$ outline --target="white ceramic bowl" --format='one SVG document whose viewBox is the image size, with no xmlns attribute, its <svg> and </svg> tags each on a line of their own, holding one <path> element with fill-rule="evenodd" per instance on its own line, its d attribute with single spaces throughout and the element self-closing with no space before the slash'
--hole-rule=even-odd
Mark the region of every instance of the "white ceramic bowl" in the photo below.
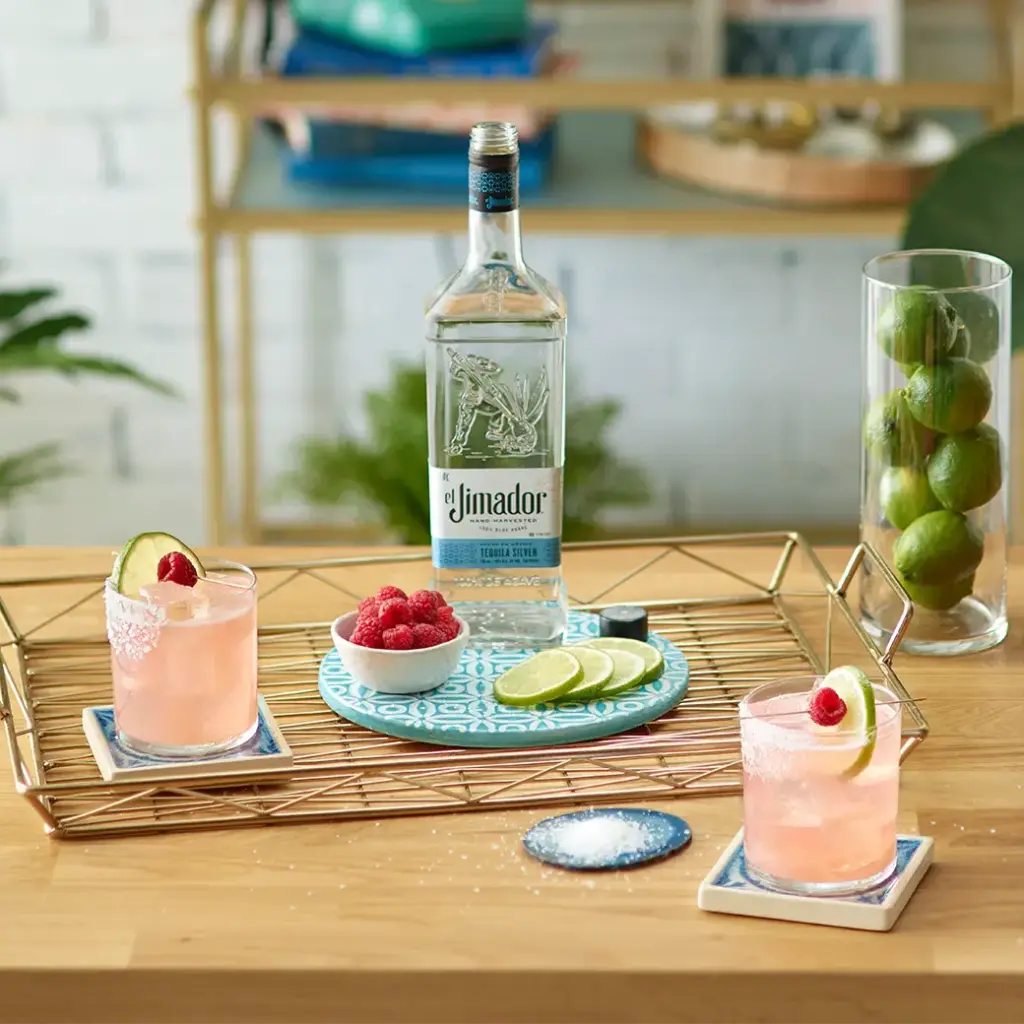
<svg viewBox="0 0 1024 1024">
<path fill-rule="evenodd" d="M 430 648 L 397 651 L 369 648 L 348 641 L 356 625 L 358 611 L 338 617 L 332 625 L 332 638 L 345 668 L 360 684 L 381 692 L 397 694 L 419 693 L 434 689 L 442 684 L 455 672 L 468 639 L 469 627 L 464 621 L 456 617 L 461 631 L 456 638 Z"/>
</svg>

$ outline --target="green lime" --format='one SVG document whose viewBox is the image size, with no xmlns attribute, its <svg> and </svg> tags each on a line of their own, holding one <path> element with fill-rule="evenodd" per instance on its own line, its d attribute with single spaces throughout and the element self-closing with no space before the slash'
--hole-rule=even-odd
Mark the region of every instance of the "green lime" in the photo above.
<svg viewBox="0 0 1024 1024">
<path fill-rule="evenodd" d="M 819 688 L 831 687 L 846 704 L 846 713 L 836 726 L 826 727 L 833 735 L 854 736 L 860 740 L 860 748 L 855 760 L 843 773 L 843 777 L 849 779 L 860 773 L 870 762 L 876 745 L 877 733 L 876 703 L 874 689 L 868 677 L 856 666 L 841 666 L 829 672 L 820 682 Z"/>
<path fill-rule="evenodd" d="M 598 637 L 583 641 L 583 645 L 595 647 L 606 651 L 617 650 L 624 650 L 641 658 L 645 664 L 644 683 L 650 682 L 659 678 L 664 670 L 664 659 L 661 653 L 653 646 L 647 643 L 629 638 L 615 637 Z"/>
<path fill-rule="evenodd" d="M 975 577 L 973 573 L 945 584 L 927 585 L 912 583 L 897 572 L 897 578 L 914 604 L 929 610 L 942 611 L 951 609 L 973 591 Z"/>
<path fill-rule="evenodd" d="M 969 338 L 969 356 L 980 365 L 989 362 L 997 353 L 1000 341 L 1000 320 L 998 307 L 991 297 L 983 292 L 973 292 L 968 291 L 950 293 L 949 300 L 964 324 Z"/>
<path fill-rule="evenodd" d="M 984 538 L 980 530 L 960 513 L 943 509 L 928 513 L 912 522 L 896 540 L 893 551 L 893 559 L 896 570 L 907 580 L 914 584 L 937 585 L 947 584 L 973 572 L 982 560 Z"/>
<path fill-rule="evenodd" d="M 543 650 L 505 671 L 495 680 L 493 688 L 495 699 L 501 703 L 514 706 L 530 706 L 555 700 L 584 680 L 584 670 L 579 660 L 562 647 Z"/>
<path fill-rule="evenodd" d="M 939 509 L 941 505 L 932 492 L 925 471 L 914 467 L 888 467 L 882 475 L 880 483 L 880 501 L 883 513 L 890 524 L 897 529 L 904 530 L 916 519 L 929 512 Z"/>
<path fill-rule="evenodd" d="M 560 701 L 583 701 L 591 699 L 614 677 L 614 661 L 607 652 L 578 645 L 567 651 L 580 662 L 584 673 L 583 680 L 559 697 Z"/>
<path fill-rule="evenodd" d="M 943 507 L 956 511 L 964 512 L 987 504 L 1002 488 L 1001 450 L 999 433 L 988 424 L 983 423 L 971 430 L 941 438 L 928 463 L 927 473 L 932 492 Z"/>
<path fill-rule="evenodd" d="M 877 339 L 882 350 L 899 364 L 920 363 L 930 365 L 945 357 L 954 342 L 959 325 L 957 313 L 940 293 L 922 287 L 911 287 L 896 291 L 890 305 L 883 310 L 879 317 L 877 327 Z"/>
<path fill-rule="evenodd" d="M 958 330 L 953 344 L 947 354 L 947 358 L 969 358 L 971 351 L 971 340 L 969 332 L 965 326 L 961 324 Z"/>
<path fill-rule="evenodd" d="M 899 366 L 905 377 L 909 381 L 910 377 L 914 374 L 921 364 L 913 363 L 900 363 Z"/>
<path fill-rule="evenodd" d="M 205 571 L 197 555 L 181 541 L 166 533 L 150 532 L 141 534 L 129 540 L 117 557 L 111 576 L 118 593 L 133 598 L 141 597 L 141 588 L 158 582 L 158 564 L 166 554 L 177 553 L 185 555 L 192 563 L 199 577 L 205 577 Z"/>
<path fill-rule="evenodd" d="M 974 361 L 966 359 L 951 359 L 932 367 L 920 367 L 910 379 L 904 392 L 906 403 L 916 420 L 925 426 L 941 433 L 956 433 L 970 429 L 982 421 L 988 413 L 992 398 L 992 385 L 985 371 Z"/>
<path fill-rule="evenodd" d="M 908 407 L 901 391 L 895 390 L 876 399 L 869 408 L 865 416 L 863 433 L 865 445 L 871 453 L 889 465 L 922 465 L 934 444 L 934 434 L 916 420 Z"/>
<path fill-rule="evenodd" d="M 630 690 L 646 681 L 647 671 L 647 664 L 640 656 L 624 649 L 608 648 L 607 652 L 614 661 L 614 671 L 612 677 L 602 688 L 598 696 L 602 698 L 615 696 Z"/>
</svg>

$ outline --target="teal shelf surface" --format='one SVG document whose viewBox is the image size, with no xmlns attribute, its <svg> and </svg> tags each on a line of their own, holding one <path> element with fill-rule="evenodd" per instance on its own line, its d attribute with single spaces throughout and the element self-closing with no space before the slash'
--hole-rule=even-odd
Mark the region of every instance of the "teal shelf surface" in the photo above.
<svg viewBox="0 0 1024 1024">
<path fill-rule="evenodd" d="M 577 112 L 559 116 L 555 161 L 544 193 L 524 197 L 524 216 L 531 230 L 687 233 L 828 233 L 883 234 L 898 231 L 904 215 L 903 208 L 793 208 L 719 195 L 703 189 L 661 179 L 643 167 L 636 151 L 636 119 L 630 114 Z M 281 141 L 267 128 L 257 125 L 231 201 L 219 211 L 218 226 L 227 231 L 295 230 L 330 232 L 353 230 L 407 231 L 461 228 L 465 217 L 465 197 L 454 192 L 391 188 L 315 186 L 288 180 L 281 158 Z M 971 125 L 971 116 L 957 115 L 956 120 Z"/>
</svg>

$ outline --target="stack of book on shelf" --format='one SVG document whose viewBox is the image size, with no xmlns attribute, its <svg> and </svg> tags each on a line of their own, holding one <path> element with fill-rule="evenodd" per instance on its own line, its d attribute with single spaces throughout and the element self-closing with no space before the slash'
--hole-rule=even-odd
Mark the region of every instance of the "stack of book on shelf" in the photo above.
<svg viewBox="0 0 1024 1024">
<path fill-rule="evenodd" d="M 472 85 L 467 85 L 465 101 L 454 104 L 420 102 L 383 106 L 320 106 L 314 110 L 276 109 L 270 112 L 281 126 L 286 144 L 282 149 L 285 171 L 292 181 L 325 186 L 366 186 L 454 192 L 466 188 L 468 133 L 473 124 L 487 120 L 511 121 L 518 126 L 521 146 L 520 187 L 525 195 L 543 189 L 554 155 L 555 122 L 553 115 L 514 104 L 500 107 L 473 100 Z M 569 69 L 570 60 L 554 51 L 555 26 L 525 20 L 517 37 L 470 48 L 404 52 L 366 45 L 365 38 L 356 41 L 340 27 L 302 23 L 300 4 L 292 5 L 298 31 L 278 70 L 283 77 L 393 76 L 486 77 L 526 78 L 557 75 Z M 461 5 L 446 5 L 453 18 Z"/>
</svg>

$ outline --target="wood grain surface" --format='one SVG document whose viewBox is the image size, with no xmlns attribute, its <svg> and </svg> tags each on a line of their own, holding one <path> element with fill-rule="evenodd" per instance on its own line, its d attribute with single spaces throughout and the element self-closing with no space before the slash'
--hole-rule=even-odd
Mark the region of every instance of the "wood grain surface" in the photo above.
<svg viewBox="0 0 1024 1024">
<path fill-rule="evenodd" d="M 531 861 L 520 851 L 521 834 L 547 812 L 530 810 L 96 841 L 52 842 L 6 776 L 0 779 L 0 1019 L 102 1021 L 525 1021 L 1016 1021 L 1024 1020 L 1024 662 L 1022 647 L 1024 552 L 1017 551 L 1011 577 L 1011 633 L 1003 647 L 978 656 L 944 660 L 899 658 L 896 667 L 928 717 L 932 732 L 902 770 L 901 827 L 936 838 L 936 862 L 892 933 L 880 935 L 706 914 L 695 909 L 696 887 L 740 824 L 740 798 L 688 798 L 650 805 L 685 816 L 695 831 L 691 849 L 661 864 L 633 872 L 593 875 L 560 872 Z M 106 569 L 109 552 L 67 549 L 0 549 L 0 578 Z M 700 589 L 703 576 L 697 565 L 657 585 L 678 595 Z M 296 550 L 241 549 L 230 555 L 249 564 L 296 557 Z M 569 586 L 586 588 L 588 569 L 576 560 Z M 838 572 L 849 552 L 823 551 L 829 569 Z M 314 559 L 340 553 L 312 550 L 301 554 Z"/>
</svg>

